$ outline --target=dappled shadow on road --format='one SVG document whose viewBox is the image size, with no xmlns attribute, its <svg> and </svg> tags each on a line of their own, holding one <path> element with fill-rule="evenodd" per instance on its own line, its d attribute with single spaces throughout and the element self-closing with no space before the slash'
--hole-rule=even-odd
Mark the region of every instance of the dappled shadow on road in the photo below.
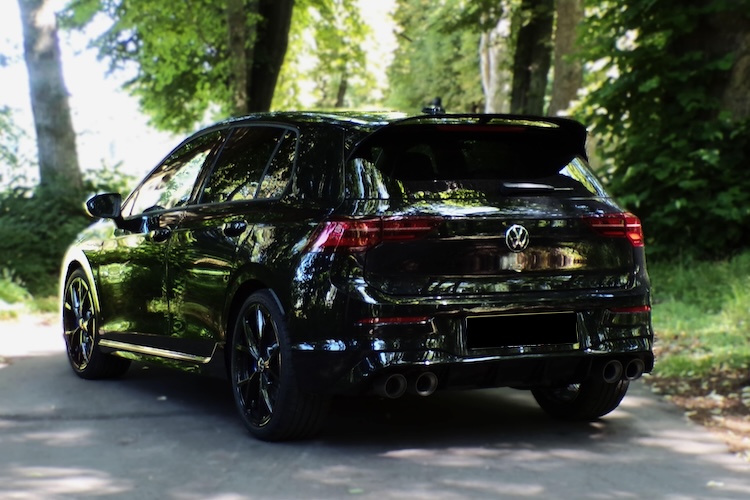
<svg viewBox="0 0 750 500">
<path fill-rule="evenodd" d="M 63 353 L 50 356 L 27 357 L 0 372 L 0 449 L 0 497 L 21 498 L 147 497 L 176 499 L 335 498 L 354 495 L 362 499 L 405 498 L 532 498 L 547 499 L 656 498 L 679 499 L 750 498 L 750 476 L 746 467 L 709 434 L 686 422 L 678 410 L 648 392 L 641 383 L 635 384 L 621 407 L 606 418 L 588 423 L 563 423 L 545 416 L 527 391 L 501 389 L 438 393 L 427 398 L 405 397 L 394 401 L 376 398 L 336 398 L 322 435 L 311 441 L 270 444 L 257 441 L 248 436 L 236 415 L 227 381 L 137 364 L 120 380 L 92 382 L 79 379 L 71 373 Z"/>
<path fill-rule="evenodd" d="M 408 396 L 395 400 L 376 398 L 341 398 L 334 401 L 331 417 L 322 439 L 333 444 L 345 445 L 354 442 L 361 444 L 382 444 L 384 439 L 392 439 L 401 443 L 419 444 L 423 442 L 447 444 L 456 443 L 486 442 L 488 438 L 506 438 L 512 436 L 517 439 L 529 432 L 537 432 L 552 425 L 556 434 L 600 432 L 589 424 L 565 423 L 554 422 L 547 418 L 535 404 L 528 392 L 509 389 L 492 389 L 471 391 L 438 393 L 426 398 Z"/>
</svg>

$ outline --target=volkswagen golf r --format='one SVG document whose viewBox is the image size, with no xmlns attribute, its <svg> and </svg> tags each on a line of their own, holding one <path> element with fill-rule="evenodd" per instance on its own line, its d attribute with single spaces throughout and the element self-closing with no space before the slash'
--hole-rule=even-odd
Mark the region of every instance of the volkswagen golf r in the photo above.
<svg viewBox="0 0 750 500">
<path fill-rule="evenodd" d="M 85 204 L 90 214 L 97 219 L 69 249 L 61 269 L 62 322 L 69 361 L 76 374 L 89 380 L 123 375 L 132 360 L 158 361 L 187 369 L 218 370 L 229 377 L 241 421 L 256 438 L 270 441 L 309 437 L 322 427 L 330 398 L 335 395 L 427 396 L 438 390 L 509 386 L 530 390 L 542 409 L 558 419 L 596 420 L 618 407 L 632 380 L 653 369 L 650 293 L 640 220 L 613 201 L 587 165 L 585 127 L 566 119 L 500 115 L 443 115 L 272 113 L 225 121 L 194 134 L 169 154 L 124 201 L 118 193 L 98 194 Z"/>
</svg>

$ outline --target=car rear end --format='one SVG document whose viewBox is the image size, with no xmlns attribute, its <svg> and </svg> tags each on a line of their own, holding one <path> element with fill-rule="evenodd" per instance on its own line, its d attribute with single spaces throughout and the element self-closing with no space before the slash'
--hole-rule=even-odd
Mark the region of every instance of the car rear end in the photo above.
<svg viewBox="0 0 750 500">
<path fill-rule="evenodd" d="M 389 124 L 360 140 L 346 160 L 344 204 L 319 225 L 304 250 L 312 259 L 325 260 L 330 278 L 332 323 L 326 339 L 306 343 L 299 349 L 324 353 L 313 358 L 319 365 L 327 352 L 339 353 L 326 370 L 310 369 L 335 390 L 372 390 L 386 397 L 398 397 L 407 390 L 425 396 L 437 389 L 506 386 L 529 387 L 562 387 L 594 379 L 605 384 L 620 384 L 639 377 L 653 368 L 649 281 L 645 264 L 643 231 L 638 217 L 623 210 L 606 192 L 586 162 L 585 129 L 575 121 L 482 115 L 412 118 Z"/>
</svg>

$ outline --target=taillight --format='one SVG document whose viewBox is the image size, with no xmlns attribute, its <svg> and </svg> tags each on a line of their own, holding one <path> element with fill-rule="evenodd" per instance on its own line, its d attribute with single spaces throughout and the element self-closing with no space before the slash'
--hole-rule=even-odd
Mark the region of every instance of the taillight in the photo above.
<svg viewBox="0 0 750 500">
<path fill-rule="evenodd" d="M 423 238 L 433 231 L 442 220 L 438 218 L 422 217 L 392 217 L 394 218 L 336 219 L 323 222 L 318 228 L 309 247 L 310 251 L 323 251 L 327 249 L 356 252 L 364 251 L 377 245 L 383 241 L 405 241 Z"/>
<path fill-rule="evenodd" d="M 598 216 L 585 217 L 586 222 L 599 234 L 606 237 L 621 238 L 628 238 L 634 247 L 640 247 L 644 246 L 644 237 L 641 223 L 638 217 L 630 213 L 617 213 L 613 214 L 606 214 Z"/>
</svg>

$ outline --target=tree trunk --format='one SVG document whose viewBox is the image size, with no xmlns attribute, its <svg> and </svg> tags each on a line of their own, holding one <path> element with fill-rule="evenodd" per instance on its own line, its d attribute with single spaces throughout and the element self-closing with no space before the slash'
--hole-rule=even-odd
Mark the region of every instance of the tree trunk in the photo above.
<svg viewBox="0 0 750 500">
<path fill-rule="evenodd" d="M 554 77 L 551 100 L 548 111 L 549 115 L 563 114 L 577 97 L 577 93 L 582 84 L 583 79 L 581 58 L 576 55 L 577 27 L 583 19 L 583 0 L 556 0 L 557 19 L 554 40 Z"/>
<path fill-rule="evenodd" d="M 343 108 L 345 105 L 345 98 L 348 86 L 348 78 L 345 70 L 341 75 L 341 76 L 337 90 L 337 94 L 336 101 L 334 107 L 337 108 Z"/>
<path fill-rule="evenodd" d="M 485 105 L 484 104 L 484 113 L 507 113 L 509 109 L 509 99 L 511 79 L 510 68 L 512 64 L 509 43 L 511 31 L 510 9 L 503 6 L 503 13 L 495 26 L 489 31 L 482 33 L 480 39 L 480 62 Z"/>
<path fill-rule="evenodd" d="M 258 12 L 262 17 L 257 26 L 257 36 L 253 45 L 254 49 L 254 55 L 250 69 L 250 77 L 248 81 L 248 105 L 247 112 L 269 111 L 271 105 L 274 91 L 287 49 L 289 32 L 294 4 L 294 0 L 260 0 L 258 6 Z"/>
<path fill-rule="evenodd" d="M 29 79 L 31 103 L 36 132 L 40 178 L 40 188 L 52 188 L 65 191 L 81 191 L 83 186 L 82 177 L 78 161 L 75 132 L 73 128 L 67 93 L 63 78 L 56 19 L 51 0 L 19 0 L 24 40 L 24 53 Z"/>
<path fill-rule="evenodd" d="M 731 34 L 726 33 L 728 46 L 732 48 L 735 54 L 735 59 L 731 69 L 728 83 L 722 95 L 722 108 L 730 112 L 733 119 L 737 121 L 750 119 L 750 18 L 738 15 L 731 21 L 720 23 L 722 29 L 732 26 Z"/>
<path fill-rule="evenodd" d="M 252 61 L 252 54 L 248 54 L 249 38 L 253 34 L 248 26 L 244 0 L 227 0 L 226 14 L 227 18 L 229 62 L 230 66 L 232 94 L 232 112 L 235 116 L 244 114 L 248 108 L 248 66 Z"/>
<path fill-rule="evenodd" d="M 551 43 L 554 15 L 554 0 L 522 0 L 521 9 L 521 26 L 518 32 L 518 37 L 513 67 L 513 81 L 511 95 L 511 113 L 541 115 L 544 109 L 544 100 L 551 58 Z"/>
</svg>

